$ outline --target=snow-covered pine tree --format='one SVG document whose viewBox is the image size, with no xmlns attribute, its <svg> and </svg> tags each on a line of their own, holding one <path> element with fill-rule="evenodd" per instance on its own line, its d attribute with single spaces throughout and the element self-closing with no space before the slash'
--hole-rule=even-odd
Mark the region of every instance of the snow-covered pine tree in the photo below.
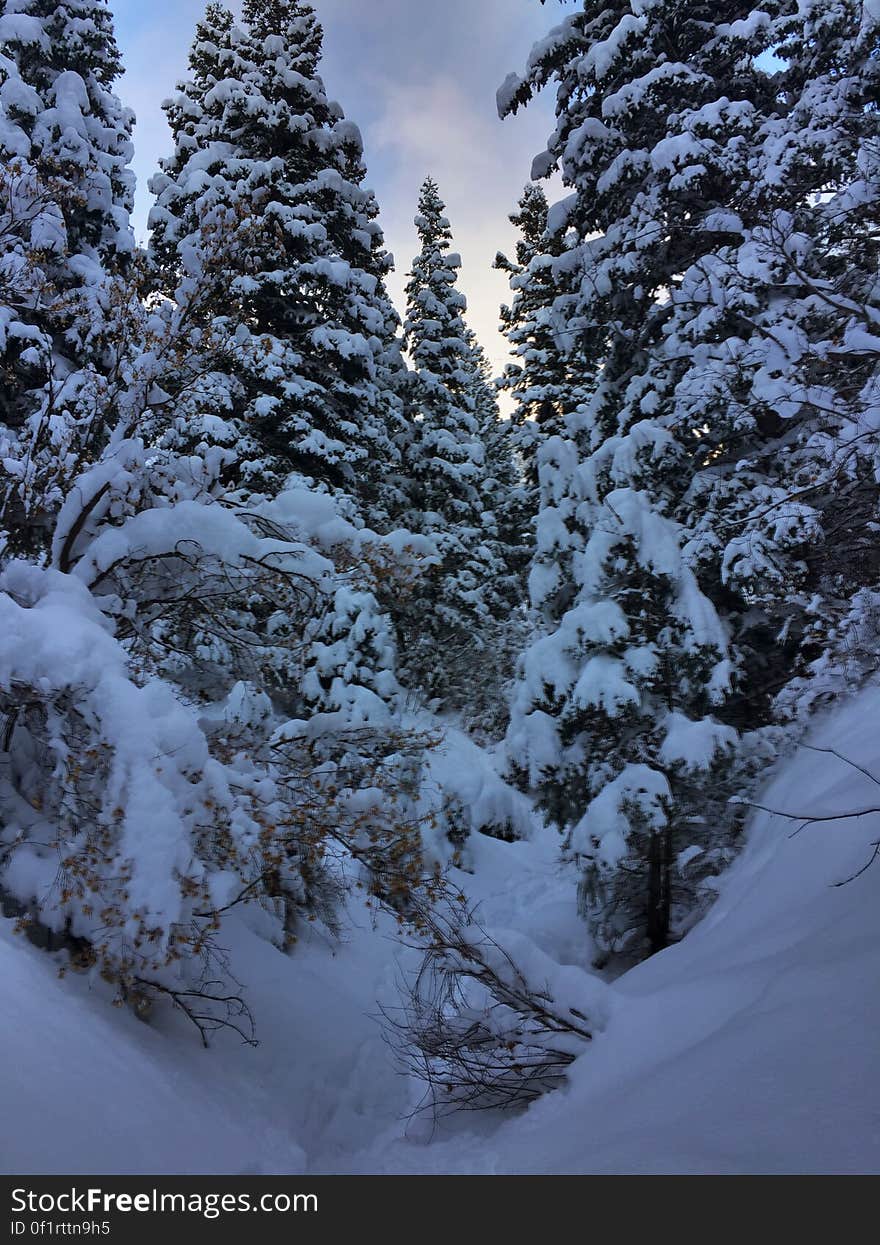
<svg viewBox="0 0 880 1245">
<path fill-rule="evenodd" d="M 311 624 L 307 638 L 313 650 L 304 682 L 304 707 L 311 726 L 326 731 L 335 728 L 345 731 L 388 727 L 390 706 L 399 700 L 400 693 L 395 674 L 395 649 L 392 629 L 388 619 L 377 610 L 375 598 L 372 593 L 344 585 L 336 589 L 328 603 L 326 615 L 320 616 Z"/>
<path fill-rule="evenodd" d="M 360 502 L 372 524 L 381 526 L 401 428 L 396 379 L 402 367 L 395 335 L 399 322 L 383 285 L 391 260 L 384 249 L 374 196 L 361 185 L 365 174 L 360 133 L 327 95 L 318 73 L 323 35 L 312 7 L 300 0 L 245 0 L 241 27 L 223 7 L 212 4 L 198 28 L 190 59 L 190 76 L 165 107 L 176 146 L 151 184 L 158 200 L 151 214 L 151 254 L 164 294 L 181 299 L 189 283 L 211 277 L 214 291 L 201 313 L 210 334 L 205 370 L 227 378 L 226 440 L 241 440 L 237 479 L 248 493 L 275 494 L 291 473 Z"/>
<path fill-rule="evenodd" d="M 176 369 L 164 383 L 175 398 L 173 423 L 162 440 L 167 449 L 203 453 L 206 445 L 223 452 L 227 502 L 236 499 L 253 509 L 284 489 L 328 491 L 356 523 L 374 531 L 387 530 L 400 507 L 396 469 L 403 426 L 398 387 L 405 371 L 395 333 L 399 323 L 383 285 L 391 260 L 384 250 L 374 196 L 361 185 L 365 174 L 359 133 L 327 96 L 318 71 L 324 35 L 308 3 L 247 0 L 240 27 L 226 8 L 212 4 L 198 28 L 190 57 L 190 77 L 166 106 L 177 149 L 152 184 L 158 198 L 152 214 L 151 254 L 160 288 L 196 327 L 190 341 L 205 373 L 181 392 Z M 370 698 L 387 693 L 386 714 L 398 702 L 392 650 L 384 642 L 387 623 L 375 598 L 375 567 L 352 564 L 343 540 L 336 561 L 343 582 L 317 598 L 297 648 L 299 669 L 286 669 L 268 685 L 296 719 L 329 736 L 357 729 L 381 716 Z M 288 627 L 275 613 L 256 623 L 270 652 Z M 386 587 L 393 598 L 397 578 L 391 573 Z"/>
<path fill-rule="evenodd" d="M 508 364 L 499 385 L 515 401 L 511 420 L 517 431 L 515 448 L 531 492 L 532 507 L 537 510 L 537 448 L 544 439 L 564 431 L 563 414 L 577 406 L 580 382 L 586 369 L 579 368 L 570 344 L 561 345 L 557 333 L 568 334 L 566 320 L 559 312 L 563 271 L 554 263 L 565 251 L 565 241 L 562 231 L 551 233 L 548 228 L 549 205 L 543 187 L 530 182 L 525 188 L 517 209 L 508 219 L 520 230 L 515 262 L 499 251 L 493 266 L 508 273 L 513 296 L 510 304 L 501 307 L 501 329 L 509 341 L 516 361 Z"/>
<path fill-rule="evenodd" d="M 501 417 L 497 387 L 487 355 L 472 330 L 468 329 L 468 338 L 471 348 L 473 371 L 473 389 L 479 437 L 483 447 L 483 467 L 481 481 L 484 532 L 495 553 L 501 575 L 487 586 L 487 600 L 497 620 L 503 623 L 524 601 L 525 569 L 529 553 L 527 499 L 525 486 L 516 452 L 518 444 L 517 431 L 511 420 Z"/>
<path fill-rule="evenodd" d="M 878 16 L 873 6 L 854 0 L 770 6 L 763 18 L 776 60 L 765 69 L 774 89 L 774 106 L 758 128 L 749 161 L 748 219 L 738 204 L 742 228 L 737 237 L 688 269 L 674 294 L 677 328 L 666 349 L 691 359 L 676 400 L 692 425 L 699 410 L 711 431 L 693 444 L 704 464 L 685 503 L 695 562 L 708 591 L 723 605 L 742 656 L 736 707 L 739 720 L 754 724 L 792 712 L 857 680 L 876 665 L 880 568 L 876 552 L 877 478 L 878 247 Z"/>
<path fill-rule="evenodd" d="M 406 453 L 407 503 L 404 526 L 435 539 L 439 563 L 417 581 L 413 592 L 396 613 L 405 683 L 443 706 L 466 707 L 476 698 L 474 671 L 481 666 L 493 620 L 486 598 L 487 586 L 501 569 L 484 530 L 482 485 L 486 460 L 477 412 L 477 398 L 487 399 L 465 318 L 466 300 L 456 284 L 460 257 L 451 251 L 452 233 L 436 183 L 430 176 L 421 187 L 416 223 L 422 247 L 408 279 L 405 342 L 414 370 L 409 380 L 410 431 Z"/>
<path fill-rule="evenodd" d="M 526 513 L 533 534 L 527 554 L 527 584 L 534 625 L 540 630 L 554 629 L 564 615 L 571 600 L 572 560 L 583 547 L 587 533 L 580 519 L 578 505 L 564 482 L 581 457 L 576 426 L 569 423 L 588 394 L 594 369 L 580 354 L 578 335 L 570 326 L 575 288 L 564 228 L 549 230 L 549 207 L 544 190 L 532 182 L 525 189 L 517 210 L 509 219 L 520 231 L 515 263 L 499 252 L 494 266 L 508 273 L 513 294 L 511 304 L 501 308 L 501 324 L 517 361 L 508 365 L 501 383 L 515 401 L 512 420 L 516 457 L 524 478 Z"/>
<path fill-rule="evenodd" d="M 532 172 L 539 177 L 558 165 L 573 194 L 556 210 L 554 224 L 573 235 L 565 266 L 576 263 L 577 297 L 560 307 L 573 341 L 593 371 L 593 393 L 566 422 L 567 438 L 550 438 L 539 460 L 543 502 L 538 546 L 569 551 L 573 517 L 584 545 L 570 554 L 566 574 L 539 567 L 565 611 L 526 654 L 509 740 L 514 768 L 536 788 L 555 822 L 571 828 L 571 844 L 585 862 L 583 895 L 600 948 L 664 947 L 697 903 L 697 886 L 726 855 L 725 822 L 705 813 L 723 793 L 736 733 L 717 718 L 731 684 L 728 630 L 691 570 L 679 514 L 696 466 L 691 450 L 701 430 L 683 422 L 675 400 L 676 383 L 689 361 L 671 359 L 662 352 L 682 272 L 742 228 L 730 211 L 743 185 L 755 127 L 773 101 L 773 80 L 754 62 L 767 47 L 767 20 L 750 18 L 750 5 L 619 1 L 613 4 L 585 3 L 535 49 L 524 81 L 511 76 L 498 94 L 501 114 L 513 111 L 546 82 L 557 80 L 557 129 Z"/>
<path fill-rule="evenodd" d="M 482 545 L 495 570 L 484 583 L 482 597 L 487 612 L 483 626 L 482 671 L 468 715 L 471 725 L 494 739 L 502 737 L 508 718 L 507 701 L 517 655 L 524 646 L 527 622 L 525 607 L 527 570 L 530 551 L 528 496 L 516 450 L 518 442 L 517 430 L 511 420 L 501 417 L 497 387 L 487 355 L 472 329 L 466 329 L 471 353 L 472 386 L 478 434 L 483 454 L 480 482 Z"/>
<path fill-rule="evenodd" d="M 135 246 L 129 224 L 134 184 L 130 168 L 132 114 L 121 106 L 111 87 L 121 71 L 110 14 L 103 0 L 8 0 L 0 9 L 0 410 L 0 456 L 4 469 L 0 492 L 0 529 L 18 550 L 46 548 L 52 520 L 74 475 L 92 460 L 108 436 L 98 412 L 82 398 L 86 372 L 110 372 L 119 359 L 113 332 L 114 277 L 130 266 Z"/>
</svg>

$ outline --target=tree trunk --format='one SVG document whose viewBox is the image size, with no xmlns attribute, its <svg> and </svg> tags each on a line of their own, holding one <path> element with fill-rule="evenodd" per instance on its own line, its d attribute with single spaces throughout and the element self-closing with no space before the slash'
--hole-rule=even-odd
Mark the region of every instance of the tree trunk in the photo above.
<svg viewBox="0 0 880 1245">
<path fill-rule="evenodd" d="M 652 834 L 649 841 L 648 876 L 647 934 L 651 955 L 665 948 L 669 942 L 671 915 L 672 829 L 668 825 L 661 833 Z"/>
</svg>

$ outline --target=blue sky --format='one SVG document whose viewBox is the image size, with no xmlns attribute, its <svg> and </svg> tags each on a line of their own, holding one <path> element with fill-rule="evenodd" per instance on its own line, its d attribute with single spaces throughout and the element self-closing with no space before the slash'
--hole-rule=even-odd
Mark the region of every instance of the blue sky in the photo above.
<svg viewBox="0 0 880 1245">
<path fill-rule="evenodd" d="M 494 99 L 496 89 L 511 70 L 522 70 L 531 47 L 564 13 L 556 2 L 542 7 L 538 0 L 312 0 L 326 32 L 322 74 L 329 94 L 338 100 L 364 135 L 369 183 L 378 195 L 386 239 L 397 263 L 390 289 L 400 307 L 403 284 L 417 243 L 413 222 L 419 185 L 428 172 L 439 180 L 463 262 L 461 285 L 469 300 L 469 319 L 499 372 L 507 357 L 507 345 L 497 332 L 498 306 L 507 297 L 507 282 L 490 267 L 497 249 L 512 249 L 516 235 L 506 219 L 528 178 L 531 162 L 553 128 L 552 99 L 546 98 L 505 122 L 498 121 Z M 139 185 L 136 230 L 143 240 L 149 200 L 145 183 L 171 145 L 160 104 L 186 69 L 187 54 L 195 23 L 205 7 L 203 0 L 110 0 L 127 70 L 116 89 L 137 115 L 135 166 Z"/>
</svg>

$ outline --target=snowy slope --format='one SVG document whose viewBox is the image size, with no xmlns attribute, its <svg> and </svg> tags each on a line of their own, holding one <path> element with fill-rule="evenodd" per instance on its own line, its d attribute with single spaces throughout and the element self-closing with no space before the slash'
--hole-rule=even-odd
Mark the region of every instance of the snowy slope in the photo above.
<svg viewBox="0 0 880 1245">
<path fill-rule="evenodd" d="M 503 1125 L 488 1149 L 484 1142 L 436 1147 L 431 1160 L 440 1169 L 511 1172 L 880 1172 L 880 862 L 843 887 L 833 886 L 865 866 L 880 835 L 880 815 L 813 825 L 790 837 L 798 824 L 760 812 L 753 821 L 746 850 L 729 874 L 716 907 L 684 942 L 632 970 L 616 983 L 613 1019 L 574 1069 L 570 1090 L 542 1100 L 523 1118 Z M 880 805 L 880 787 L 836 758 L 801 748 L 763 794 L 761 803 L 780 810 L 818 814 Z M 829 746 L 880 775 L 880 690 L 872 689 L 829 717 L 811 735 L 811 744 Z"/>
<path fill-rule="evenodd" d="M 399 1118 L 408 1110 L 406 1081 L 397 1074 L 376 1023 L 376 994 L 388 980 L 395 949 L 390 928 L 373 930 L 361 912 L 362 929 L 331 956 L 326 945 L 305 946 L 289 958 L 241 926 L 228 941 L 256 1018 L 260 1045 L 255 1049 L 223 1037 L 207 1052 L 181 1018 L 163 1011 L 149 1025 L 89 994 L 86 981 L 70 976 L 59 982 L 50 958 L 11 935 L 12 921 L 0 921 L 0 971 L 10 1005 L 4 1006 L 0 1090 L 4 1120 L 16 1122 L 0 1134 L 0 1171 L 80 1173 L 301 1173 L 310 1166 L 301 1138 L 329 1171 L 350 1151 L 366 1148 L 387 1128 L 397 1135 Z"/>
<path fill-rule="evenodd" d="M 392 920 L 351 903 L 343 941 L 333 945 L 318 935 L 287 957 L 240 924 L 224 937 L 256 1020 L 259 1046 L 254 1049 L 222 1035 L 207 1053 L 182 1018 L 162 1008 L 148 1025 L 109 1005 L 110 991 L 72 974 L 59 981 L 54 960 L 13 934 L 14 921 L 0 919 L 0 973 L 9 1001 L 0 1018 L 0 1097 L 4 1118 L 17 1121 L 15 1129 L 0 1130 L 0 1172 L 294 1173 L 380 1167 L 397 1142 L 418 1164 L 428 1159 L 420 1142 L 432 1131 L 428 1120 L 409 1121 L 424 1089 L 401 1075 L 379 1025 L 379 1001 L 393 1007 L 399 1000 L 399 976 L 417 967 L 418 953 L 401 945 Z M 472 846 L 475 875 L 461 875 L 486 897 L 482 911 L 496 924 L 510 924 L 512 909 L 522 907 L 526 932 L 546 951 L 576 957 L 582 928 L 571 903 L 574 882 L 556 864 L 555 842 L 507 845 L 481 836 Z"/>
<path fill-rule="evenodd" d="M 204 1053 L 180 1019 L 161 1012 L 149 1026 L 91 996 L 82 977 L 57 978 L 52 960 L 12 935 L 10 921 L 0 921 L 0 969 L 4 980 L 2 1105 L 7 1126 L 0 1137 L 0 1170 L 56 1172 L 548 1171 L 553 1172 L 847 1172 L 880 1170 L 880 862 L 844 887 L 832 886 L 864 866 L 880 833 L 880 816 L 813 825 L 792 838 L 793 824 L 761 812 L 710 916 L 680 944 L 628 973 L 611 988 L 610 1022 L 573 1069 L 571 1088 L 549 1096 L 517 1119 L 471 1117 L 431 1130 L 407 1121 L 420 1089 L 399 1075 L 376 1022 L 377 998 L 394 1001 L 396 974 L 414 964 L 414 955 L 396 941 L 390 923 L 353 907 L 356 926 L 333 954 L 318 940 L 285 957 L 243 927 L 234 931 L 235 962 L 257 1019 L 261 1045 L 255 1050 L 222 1039 Z M 462 875 L 490 925 L 517 927 L 559 963 L 584 968 L 590 952 L 573 910 L 573 880 L 558 863 L 552 835 L 525 844 L 472 840 L 471 875 Z M 762 802 L 781 809 L 819 813 L 880 803 L 880 788 L 835 757 L 801 749 L 765 791 Z M 817 727 L 812 742 L 831 745 L 880 775 L 880 690 L 869 690 Z"/>
</svg>

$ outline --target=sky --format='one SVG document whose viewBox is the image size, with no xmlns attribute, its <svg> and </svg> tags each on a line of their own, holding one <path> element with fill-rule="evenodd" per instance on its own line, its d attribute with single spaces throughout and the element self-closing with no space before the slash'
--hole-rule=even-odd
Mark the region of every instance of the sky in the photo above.
<svg viewBox="0 0 880 1245">
<path fill-rule="evenodd" d="M 395 257 L 396 270 L 388 286 L 401 312 L 406 275 L 418 246 L 413 220 L 420 184 L 429 172 L 438 181 L 463 265 L 459 283 L 469 302 L 468 318 L 499 374 L 508 358 L 508 346 L 498 331 L 498 308 L 510 296 L 505 276 L 490 267 L 499 248 L 512 254 L 517 234 L 507 220 L 529 178 L 532 158 L 542 150 L 553 127 L 552 98 L 547 94 L 502 123 L 496 115 L 495 92 L 509 72 L 523 70 L 531 47 L 564 14 L 556 3 L 543 6 L 538 0 L 312 0 L 326 33 L 321 72 L 328 92 L 363 131 L 369 184 L 377 193 L 387 245 Z M 135 226 L 139 240 L 144 241 L 150 198 L 146 182 L 172 146 L 161 105 L 184 73 L 194 26 L 206 6 L 203 0 L 110 0 L 126 71 L 116 90 L 137 115 L 135 137 L 138 192 Z"/>
</svg>

